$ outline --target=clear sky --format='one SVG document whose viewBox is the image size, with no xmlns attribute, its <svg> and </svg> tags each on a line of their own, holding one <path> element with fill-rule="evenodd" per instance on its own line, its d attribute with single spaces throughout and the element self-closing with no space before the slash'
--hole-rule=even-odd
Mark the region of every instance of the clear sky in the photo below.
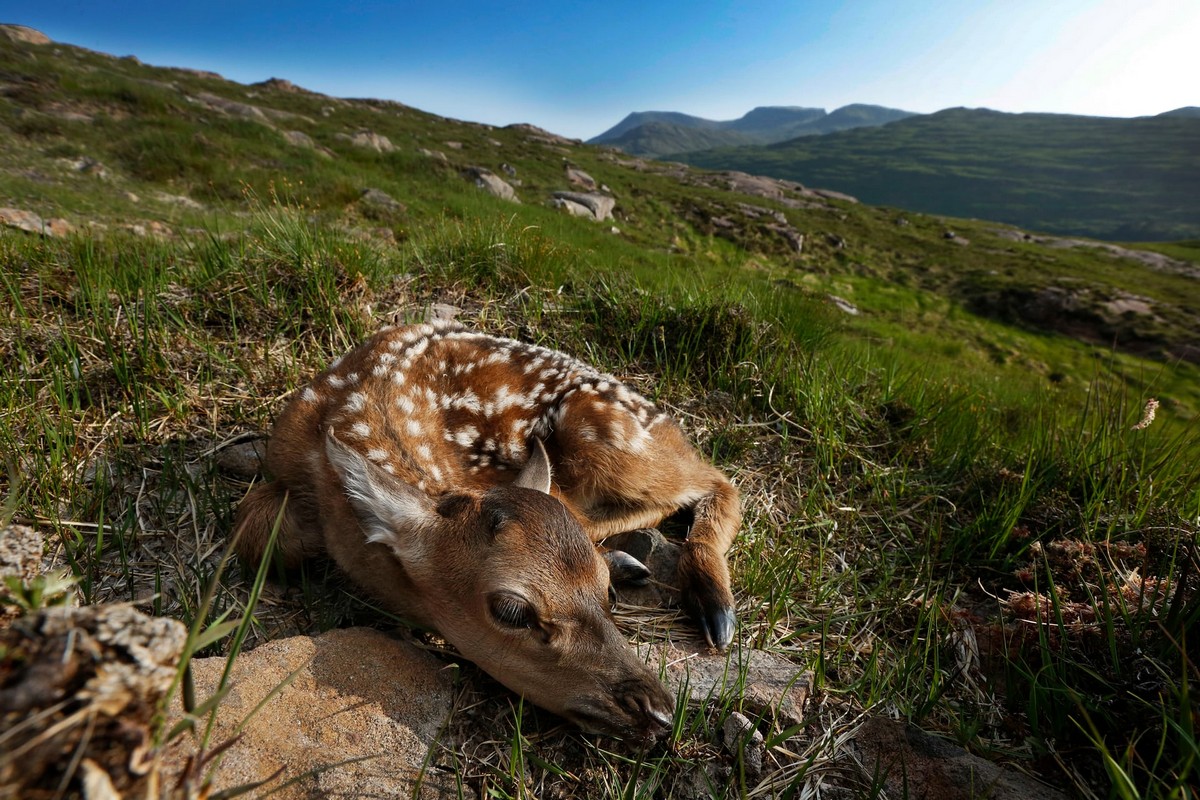
<svg viewBox="0 0 1200 800">
<path fill-rule="evenodd" d="M 1146 115 L 1200 102 L 1200 0 L 918 0 L 690 2 L 575 2 L 375 2 L 230 2 L 226 0 L 141 2 L 0 0 L 0 20 L 38 28 L 54 39 L 159 65 L 209 69 L 244 83 L 277 76 L 334 96 L 390 98 L 441 115 L 501 125 L 526 121 L 566 135 L 588 138 L 615 124 L 630 111 L 670 110 L 729 120 L 760 104 L 834 107 L 860 101 L 923 112 L 958 106 L 1119 116 Z"/>
</svg>

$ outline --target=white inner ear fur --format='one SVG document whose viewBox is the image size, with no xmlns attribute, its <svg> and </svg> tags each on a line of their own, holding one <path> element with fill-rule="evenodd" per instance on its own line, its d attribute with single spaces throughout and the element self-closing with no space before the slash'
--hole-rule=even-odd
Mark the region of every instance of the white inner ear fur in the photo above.
<svg viewBox="0 0 1200 800">
<path fill-rule="evenodd" d="M 541 439 L 535 436 L 531 440 L 530 454 L 526 464 L 512 484 L 517 487 L 532 489 L 548 494 L 550 490 L 552 477 L 549 459 Z"/>
<path fill-rule="evenodd" d="M 385 543 L 407 562 L 419 561 L 423 554 L 423 532 L 436 518 L 431 499 L 418 490 L 394 478 L 340 441 L 331 428 L 326 438 L 326 456 L 341 480 L 347 496 L 361 523 L 368 542 Z"/>
</svg>

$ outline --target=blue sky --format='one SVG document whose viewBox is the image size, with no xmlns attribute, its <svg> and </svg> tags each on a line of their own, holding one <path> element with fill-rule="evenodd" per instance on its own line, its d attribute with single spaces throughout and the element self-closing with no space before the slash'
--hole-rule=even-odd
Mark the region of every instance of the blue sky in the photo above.
<svg viewBox="0 0 1200 800">
<path fill-rule="evenodd" d="M 837 106 L 861 101 L 924 112 L 955 106 L 1127 116 L 1150 114 L 1200 102 L 1200 0 L 863 0 L 859 2 L 625 2 L 340 2 L 75 2 L 0 2 L 0 21 L 31 25 L 58 40 L 161 65 L 209 69 L 244 83 L 278 76 L 314 90 L 340 96 L 389 98 L 446 116 L 497 124 L 528 122 L 581 139 L 600 133 L 634 110 L 672 110 L 727 120 L 759 105 Z"/>
</svg>

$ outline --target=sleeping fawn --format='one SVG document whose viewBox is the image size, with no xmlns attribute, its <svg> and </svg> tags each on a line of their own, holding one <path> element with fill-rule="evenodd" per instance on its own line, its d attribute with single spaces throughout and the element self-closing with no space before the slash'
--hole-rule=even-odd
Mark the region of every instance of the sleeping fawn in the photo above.
<svg viewBox="0 0 1200 800">
<path fill-rule="evenodd" d="M 242 558 L 258 564 L 277 523 L 276 551 L 287 565 L 324 553 L 383 606 L 416 624 L 437 630 L 465 656 L 510 688 L 589 731 L 619 735 L 655 735 L 670 724 L 673 699 L 619 633 L 607 608 L 610 578 L 647 579 L 647 569 L 626 553 L 598 551 L 596 544 L 610 535 L 655 525 L 677 511 L 691 508 L 693 519 L 677 569 L 682 604 L 712 646 L 723 649 L 733 640 L 734 614 L 725 555 L 741 523 L 738 493 L 720 471 L 701 460 L 674 421 L 616 379 L 562 353 L 444 323 L 385 329 L 330 366 L 291 398 L 274 426 L 266 463 L 273 480 L 255 486 L 238 507 L 235 546 Z"/>
</svg>

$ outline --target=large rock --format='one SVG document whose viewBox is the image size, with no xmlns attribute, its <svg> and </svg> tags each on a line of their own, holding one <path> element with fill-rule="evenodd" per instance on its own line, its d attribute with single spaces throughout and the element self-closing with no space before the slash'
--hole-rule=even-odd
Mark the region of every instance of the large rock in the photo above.
<svg viewBox="0 0 1200 800">
<path fill-rule="evenodd" d="M 310 136 L 302 131 L 292 130 L 282 131 L 282 136 L 288 144 L 299 148 L 312 150 L 320 156 L 324 158 L 332 158 L 332 152 L 321 146 Z"/>
<path fill-rule="evenodd" d="M 26 210 L 11 208 L 0 208 L 0 225 L 52 237 L 59 238 L 68 236 L 74 232 L 74 227 L 68 221 L 57 218 L 50 218 L 44 219 L 35 213 Z"/>
<path fill-rule="evenodd" d="M 501 178 L 485 168 L 473 166 L 466 168 L 463 172 L 464 176 L 474 181 L 477 186 L 497 197 L 514 202 L 520 202 L 512 186 Z"/>
<path fill-rule="evenodd" d="M 233 665 L 230 693 L 220 702 L 212 744 L 235 740 L 225 753 L 215 779 L 216 791 L 270 778 L 284 770 L 263 792 L 301 775 L 302 779 L 272 796 L 280 798 L 343 797 L 410 798 L 419 785 L 418 797 L 458 797 L 454 781 L 426 764 L 429 751 L 451 709 L 453 677 L 445 662 L 426 652 L 374 630 L 355 628 L 331 631 L 318 637 L 297 637 L 270 642 L 240 656 Z M 225 658 L 193 660 L 192 671 L 198 702 L 215 692 L 225 667 Z M 189 753 L 182 749 L 171 754 L 170 770 L 181 770 Z M 260 710 L 256 706 L 277 690 Z"/>
<path fill-rule="evenodd" d="M 13 42 L 40 45 L 51 44 L 52 40 L 45 34 L 40 31 L 26 26 L 10 24 L 0 24 L 0 35 Z"/>
<path fill-rule="evenodd" d="M 868 773 L 877 777 L 888 797 L 903 797 L 915 800 L 957 800 L 961 798 L 988 798 L 992 800 L 1065 800 L 1066 795 L 1018 771 L 1006 768 L 969 753 L 961 748 L 904 722 L 880 717 L 870 717 L 856 732 L 854 738 L 860 761 Z"/>
<path fill-rule="evenodd" d="M 585 193 L 562 191 L 558 191 L 553 194 L 555 201 L 562 200 L 588 209 L 593 219 L 597 221 L 604 221 L 613 219 L 612 212 L 616 202 L 614 198 L 603 194 L 595 193 Z M 558 205 L 572 211 L 570 207 L 563 204 Z"/>
<path fill-rule="evenodd" d="M 369 131 L 360 131 L 352 135 L 341 133 L 335 135 L 336 138 L 361 148 L 373 150 L 380 153 L 389 153 L 395 150 L 394 146 L 386 136 Z"/>
<path fill-rule="evenodd" d="M 185 627 L 177 621 L 143 615 L 127 604 L 75 608 L 59 605 L 22 618 L 0 632 L 0 775 L 0 797 L 17 797 L 32 800 L 63 796 L 64 790 L 79 795 L 82 774 L 94 790 L 89 796 L 141 796 L 154 779 L 153 738 L 160 705 L 173 684 L 186 637 Z M 77 758 L 81 771 L 76 772 L 72 760 Z"/>
</svg>

